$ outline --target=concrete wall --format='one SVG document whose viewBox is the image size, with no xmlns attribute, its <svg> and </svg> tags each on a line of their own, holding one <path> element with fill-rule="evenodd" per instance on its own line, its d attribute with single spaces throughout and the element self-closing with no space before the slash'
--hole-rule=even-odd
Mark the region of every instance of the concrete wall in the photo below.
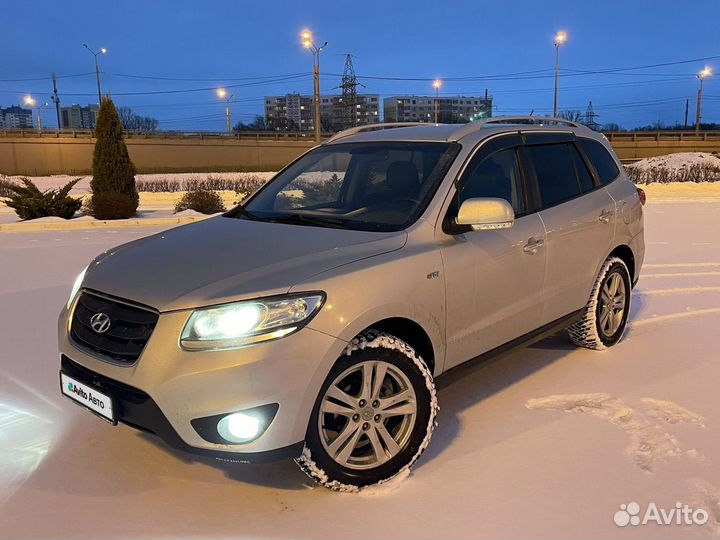
<svg viewBox="0 0 720 540">
<path fill-rule="evenodd" d="M 139 173 L 167 172 L 275 171 L 315 145 L 313 141 L 288 139 L 270 140 L 266 139 L 198 138 L 147 138 L 133 137 L 126 140 L 130 155 Z M 22 137 L 2 136 L 0 140 L 0 173 L 11 175 L 86 174 L 91 170 L 94 139 L 88 138 Z M 607 134 L 621 161 L 627 161 L 678 152 L 700 151 L 707 152 L 720 151 L 720 134 L 713 132 L 698 133 L 686 132 L 680 135 L 662 133 L 625 133 Z"/>
<path fill-rule="evenodd" d="M 669 140 L 661 138 L 654 140 L 644 139 L 632 140 L 629 138 L 611 138 L 610 142 L 619 158 L 623 161 L 632 161 L 645 158 L 681 152 L 715 152 L 720 151 L 720 139 L 700 140 Z"/>
<path fill-rule="evenodd" d="M 139 173 L 168 172 L 256 171 L 273 171 L 279 169 L 314 145 L 313 141 L 224 139 L 212 140 L 190 139 L 131 138 L 126 141 L 132 159 Z M 0 137 L 0 173 L 11 175 L 84 174 L 91 172 L 94 138 L 60 138 Z"/>
</svg>

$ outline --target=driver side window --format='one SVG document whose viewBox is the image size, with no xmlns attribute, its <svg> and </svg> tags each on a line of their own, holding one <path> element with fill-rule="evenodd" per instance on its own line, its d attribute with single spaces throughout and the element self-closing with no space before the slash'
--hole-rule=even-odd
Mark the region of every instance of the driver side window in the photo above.
<svg viewBox="0 0 720 540">
<path fill-rule="evenodd" d="M 494 153 L 479 160 L 474 160 L 466 171 L 461 180 L 461 186 L 457 200 L 457 208 L 466 200 L 472 198 L 499 198 L 507 200 L 513 208 L 516 215 L 524 214 L 525 210 L 525 205 L 516 148 L 508 148 Z"/>
</svg>

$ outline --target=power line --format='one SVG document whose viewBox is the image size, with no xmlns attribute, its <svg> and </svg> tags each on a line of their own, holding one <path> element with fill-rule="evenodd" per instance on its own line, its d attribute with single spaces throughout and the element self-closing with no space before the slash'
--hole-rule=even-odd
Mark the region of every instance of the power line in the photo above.
<svg viewBox="0 0 720 540">
<path fill-rule="evenodd" d="M 309 75 L 312 73 L 304 72 L 290 74 L 265 76 L 232 78 L 223 77 L 207 78 L 182 78 L 166 77 L 129 74 L 109 73 L 107 75 L 119 77 L 152 80 L 173 81 L 198 82 L 234 81 L 248 81 L 264 79 L 271 79 L 281 77 L 295 77 Z"/>
<path fill-rule="evenodd" d="M 51 80 L 51 76 L 45 76 L 43 77 L 26 78 L 14 79 L 0 79 L 0 82 L 23 82 L 46 81 Z M 81 77 L 91 75 L 95 76 L 95 72 L 88 72 L 84 73 L 65 75 L 56 75 L 56 79 L 70 78 Z"/>
</svg>

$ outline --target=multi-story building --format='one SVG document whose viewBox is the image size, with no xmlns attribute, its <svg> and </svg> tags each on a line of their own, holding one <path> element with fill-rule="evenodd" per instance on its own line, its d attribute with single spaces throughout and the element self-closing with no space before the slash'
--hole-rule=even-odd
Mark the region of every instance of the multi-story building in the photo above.
<svg viewBox="0 0 720 540">
<path fill-rule="evenodd" d="M 320 95 L 321 111 L 321 119 L 323 131 L 336 131 L 351 125 L 365 125 L 379 122 L 379 94 L 358 94 L 352 111 L 348 111 L 344 104 L 342 95 Z M 281 96 L 265 96 L 265 117 L 268 127 L 273 130 L 302 131 L 314 131 L 314 121 L 313 96 L 294 93 Z"/>
<path fill-rule="evenodd" d="M 75 104 L 68 107 L 61 107 L 60 113 L 62 129 L 94 129 L 96 125 L 99 109 L 98 105 L 91 105 L 83 106 Z"/>
<path fill-rule="evenodd" d="M 282 96 L 266 96 L 264 99 L 266 124 L 270 129 L 284 131 L 306 131 L 312 129 L 313 121 L 313 100 L 312 96 L 302 96 L 297 93 L 293 93 Z"/>
<path fill-rule="evenodd" d="M 29 128 L 33 128 L 33 117 L 32 110 L 23 108 L 19 106 L 13 106 L 5 108 L 0 108 L 0 128 L 7 129 Z"/>
<path fill-rule="evenodd" d="M 435 122 L 435 112 L 437 107 L 439 123 L 466 123 L 492 116 L 492 97 L 486 94 L 482 97 L 466 96 L 447 97 L 419 96 L 396 96 L 385 98 L 383 103 L 384 115 L 384 122 Z"/>
</svg>

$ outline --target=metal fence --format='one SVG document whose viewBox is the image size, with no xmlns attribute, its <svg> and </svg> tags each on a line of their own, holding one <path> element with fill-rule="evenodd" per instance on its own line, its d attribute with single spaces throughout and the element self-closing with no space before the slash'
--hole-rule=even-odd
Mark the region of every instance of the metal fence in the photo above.
<svg viewBox="0 0 720 540">
<path fill-rule="evenodd" d="M 213 131 L 180 131 L 159 131 L 148 133 L 125 132 L 125 137 L 130 138 L 159 139 L 198 139 L 269 140 L 288 140 L 307 141 L 314 139 L 314 132 L 288 132 L 278 131 L 256 132 L 245 131 L 232 133 Z M 611 142 L 660 141 L 715 141 L 720 140 L 720 131 L 689 131 L 641 131 L 629 132 L 621 131 L 604 133 Z M 94 130 L 10 129 L 0 129 L 0 137 L 31 138 L 94 138 Z M 330 137 L 334 133 L 323 133 L 322 138 Z"/>
<path fill-rule="evenodd" d="M 720 131 L 638 131 L 634 132 L 603 132 L 610 142 L 618 142 L 665 141 L 715 141 L 720 140 Z"/>
<path fill-rule="evenodd" d="M 314 137 L 314 132 L 248 132 L 244 131 L 232 133 L 212 131 L 158 131 L 150 133 L 125 132 L 126 138 L 145 139 L 195 139 L 204 140 L 208 139 L 249 140 L 279 140 L 312 141 Z M 0 129 L 0 137 L 15 138 L 94 138 L 94 130 L 88 130 L 11 129 Z M 329 138 L 333 133 L 323 133 L 322 138 Z"/>
</svg>

